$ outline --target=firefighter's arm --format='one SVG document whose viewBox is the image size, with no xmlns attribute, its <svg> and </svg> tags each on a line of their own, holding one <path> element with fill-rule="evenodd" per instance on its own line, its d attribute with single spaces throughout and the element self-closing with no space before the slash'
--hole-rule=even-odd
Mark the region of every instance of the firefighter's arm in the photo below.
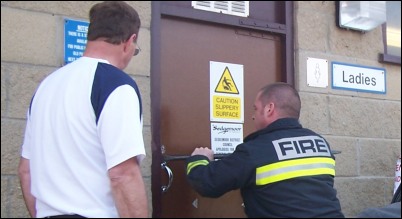
<svg viewBox="0 0 402 219">
<path fill-rule="evenodd" d="M 187 159 L 186 163 L 187 170 L 186 168 L 187 179 L 191 186 L 202 196 L 214 198 L 219 197 L 228 192 L 242 187 L 250 180 L 250 176 L 253 172 L 253 168 L 251 164 L 251 160 L 245 151 L 237 150 L 235 152 L 219 160 L 210 160 L 207 155 L 195 154 Z"/>
</svg>

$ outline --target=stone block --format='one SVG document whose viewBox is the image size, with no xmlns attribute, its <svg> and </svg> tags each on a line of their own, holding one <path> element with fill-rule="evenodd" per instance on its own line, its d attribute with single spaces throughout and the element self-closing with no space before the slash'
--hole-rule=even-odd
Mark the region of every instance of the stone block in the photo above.
<svg viewBox="0 0 402 219">
<path fill-rule="evenodd" d="M 151 131 L 150 127 L 144 127 L 143 132 L 145 146 L 146 152 L 146 156 L 142 162 L 141 165 L 142 173 L 144 177 L 151 177 L 152 173 L 151 174 L 152 159 L 151 140 Z"/>
<path fill-rule="evenodd" d="M 322 135 L 324 134 L 328 134 L 329 128 L 328 129 L 329 117 L 327 104 L 327 99 L 326 95 L 322 95 L 313 93 L 304 93 L 304 92 L 300 94 L 301 102 L 301 111 L 300 122 L 302 123 L 303 127 L 311 129 L 316 132 Z"/>
<path fill-rule="evenodd" d="M 328 45 L 328 33 L 327 35 L 328 27 L 328 20 L 326 14 L 310 10 L 301 10 L 299 9 L 297 13 L 298 18 L 295 22 L 295 33 L 298 37 L 295 37 L 295 47 L 301 50 L 308 50 L 318 52 L 325 52 L 329 50 Z"/>
<path fill-rule="evenodd" d="M 324 136 L 329 143 L 332 150 L 340 151 L 342 153 L 335 154 L 336 162 L 336 177 L 354 177 L 358 176 L 359 163 L 358 160 L 358 146 L 357 144 L 358 140 L 353 138 L 344 137 Z"/>
<path fill-rule="evenodd" d="M 16 63 L 23 63 L 41 65 L 56 66 L 60 64 L 61 56 L 57 51 L 61 51 L 63 39 L 57 34 L 64 29 L 61 22 L 58 22 L 59 19 L 53 14 L 47 13 L 47 14 L 28 11 L 24 11 L 12 8 L 7 8 L 2 6 L 1 9 L 2 17 L 1 21 L 2 33 L 1 42 L 2 58 L 1 56 L 2 62 L 6 61 Z"/>
<path fill-rule="evenodd" d="M 23 142 L 23 136 L 25 129 L 25 120 L 20 120 L 2 119 L 1 122 L 1 174 L 8 174 L 13 175 L 17 174 L 19 161 L 20 158 L 21 146 Z"/>
<path fill-rule="evenodd" d="M 363 137 L 378 138 L 383 137 L 383 129 L 382 120 L 384 115 L 381 109 L 383 103 L 376 101 L 354 97 L 330 96 L 328 105 L 330 118 L 329 125 L 330 129 L 329 132 L 333 135 L 356 137 Z"/>
<path fill-rule="evenodd" d="M 400 142 L 391 140 L 375 139 L 363 139 L 359 141 L 360 157 L 360 175 L 370 177 L 395 177 L 395 167 L 396 161 L 399 157 L 401 152 Z"/>
<path fill-rule="evenodd" d="M 9 107 L 8 113 L 9 117 L 16 118 L 26 118 L 26 114 L 30 104 L 33 95 L 39 85 L 44 78 L 56 69 L 51 67 L 34 66 L 30 66 L 19 64 L 8 64 L 9 74 L 8 95 L 9 103 Z"/>
<path fill-rule="evenodd" d="M 145 28 L 141 28 L 139 32 L 138 45 L 141 49 L 140 53 L 136 56 L 133 57 L 124 71 L 129 74 L 132 75 L 138 75 L 150 77 L 151 53 L 151 39 L 150 30 Z"/>
<path fill-rule="evenodd" d="M 140 91 L 142 100 L 143 120 L 144 125 L 150 125 L 151 121 L 151 101 L 150 78 L 145 76 L 140 76 L 136 75 L 138 76 L 131 76 L 135 81 L 137 84 Z"/>
<path fill-rule="evenodd" d="M 390 202 L 384 195 L 387 191 L 387 181 L 390 181 L 390 179 L 373 178 L 341 178 L 337 177 L 335 181 L 335 187 L 338 192 L 338 197 L 341 203 L 342 211 L 346 217 L 354 217 L 364 209 L 374 206 L 380 206 Z"/>
<path fill-rule="evenodd" d="M 8 81 L 8 75 L 7 70 L 3 64 L 2 62 L 1 67 L 1 113 L 2 117 L 6 117 L 7 115 L 7 103 L 8 99 L 7 97 L 8 91 L 7 93 Z"/>
<path fill-rule="evenodd" d="M 17 218 L 30 218 L 30 216 L 25 204 L 21 188 L 19 178 L 16 176 L 14 176 L 10 178 L 10 195 L 11 193 L 10 199 L 10 203 L 12 207 L 12 208 L 8 209 L 10 210 L 10 215 Z"/>
<path fill-rule="evenodd" d="M 3 173 L 1 176 L 1 218 L 6 218 L 10 217 L 9 212 L 9 201 L 8 203 L 9 197 L 9 191 L 8 193 L 9 187 L 9 181 L 7 176 L 3 176 Z"/>
</svg>

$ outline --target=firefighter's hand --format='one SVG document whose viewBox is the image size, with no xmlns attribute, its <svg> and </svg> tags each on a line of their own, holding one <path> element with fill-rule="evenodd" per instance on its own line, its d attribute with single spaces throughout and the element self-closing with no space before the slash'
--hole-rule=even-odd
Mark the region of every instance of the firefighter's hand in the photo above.
<svg viewBox="0 0 402 219">
<path fill-rule="evenodd" d="M 210 161 L 214 160 L 214 152 L 210 149 L 206 147 L 198 147 L 200 148 L 195 148 L 195 149 L 192 153 L 191 155 L 193 156 L 194 155 L 202 155 L 207 156 Z"/>
</svg>

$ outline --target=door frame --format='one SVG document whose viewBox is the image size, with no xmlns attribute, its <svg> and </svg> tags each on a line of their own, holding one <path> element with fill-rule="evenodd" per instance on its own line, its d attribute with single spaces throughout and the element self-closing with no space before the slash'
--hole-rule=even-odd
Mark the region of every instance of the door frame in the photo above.
<svg viewBox="0 0 402 219">
<path fill-rule="evenodd" d="M 162 212 L 161 200 L 162 202 L 162 186 L 161 179 L 163 158 L 161 149 L 160 126 L 161 81 L 160 79 L 162 66 L 160 66 L 161 60 L 161 18 L 170 16 L 221 24 L 268 32 L 277 34 L 284 45 L 285 51 L 281 60 L 283 60 L 282 67 L 284 70 L 281 74 L 281 81 L 294 85 L 294 59 L 293 55 L 294 51 L 293 44 L 293 1 L 278 1 L 272 2 L 274 7 L 270 7 L 266 13 L 270 14 L 271 21 L 269 22 L 251 18 L 247 18 L 232 16 L 226 16 L 219 13 L 214 13 L 198 10 L 191 9 L 191 1 L 151 1 L 151 12 L 152 16 L 151 25 L 151 72 L 150 77 L 151 81 L 151 131 L 152 135 L 151 148 L 152 153 L 151 182 L 152 200 L 153 212 L 152 217 L 157 218 L 161 217 Z M 254 9 L 258 11 L 259 7 L 250 7 L 250 15 L 252 15 Z M 251 5 L 257 2 L 250 2 Z"/>
</svg>

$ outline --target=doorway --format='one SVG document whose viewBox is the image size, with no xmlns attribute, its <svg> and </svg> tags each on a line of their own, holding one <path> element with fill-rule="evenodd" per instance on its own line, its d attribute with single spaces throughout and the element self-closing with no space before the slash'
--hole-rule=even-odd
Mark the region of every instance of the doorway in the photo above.
<svg viewBox="0 0 402 219">
<path fill-rule="evenodd" d="M 243 86 L 244 122 L 240 124 L 243 129 L 243 137 L 255 131 L 251 117 L 253 112 L 253 104 L 255 96 L 260 88 L 269 83 L 279 81 L 286 81 L 287 69 L 285 62 L 287 53 L 285 37 L 281 34 L 241 25 L 230 25 L 226 23 L 212 22 L 199 19 L 190 19 L 185 16 L 172 16 L 172 8 L 176 8 L 179 14 L 193 9 L 175 4 L 185 4 L 176 2 L 172 5 L 168 3 L 157 3 L 161 14 L 158 24 L 160 33 L 151 44 L 158 47 L 151 53 L 157 52 L 152 57 L 153 62 L 158 63 L 152 72 L 151 84 L 152 94 L 152 140 L 153 162 L 152 173 L 153 217 L 211 217 L 245 217 L 240 191 L 232 191 L 217 199 L 201 197 L 189 185 L 186 180 L 184 159 L 176 159 L 166 160 L 167 156 L 180 157 L 186 157 L 197 147 L 211 147 L 210 84 L 210 62 L 239 65 L 243 67 Z M 207 12 L 198 12 L 210 16 Z"/>
</svg>

